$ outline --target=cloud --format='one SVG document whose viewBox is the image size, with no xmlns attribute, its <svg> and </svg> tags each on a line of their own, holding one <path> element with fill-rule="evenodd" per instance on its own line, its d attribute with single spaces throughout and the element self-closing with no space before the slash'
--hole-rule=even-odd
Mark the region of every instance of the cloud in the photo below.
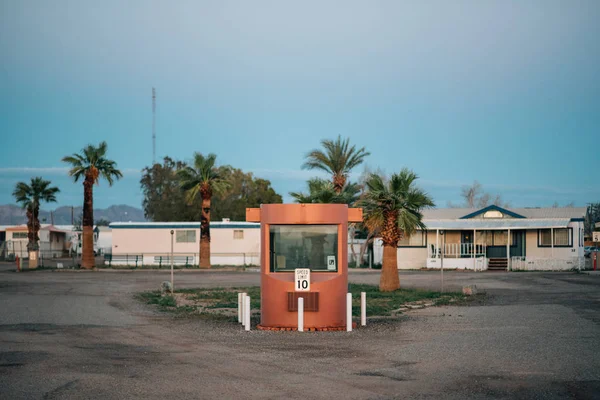
<svg viewBox="0 0 600 400">
<path fill-rule="evenodd" d="M 284 179 L 300 181 L 305 181 L 315 176 L 322 177 L 328 176 L 322 172 L 311 170 L 280 169 L 268 169 L 258 168 L 256 169 L 249 169 L 253 174 L 258 177 L 270 179 Z"/>
<path fill-rule="evenodd" d="M 0 168 L 0 174 L 8 174 L 15 173 L 22 174 L 36 173 L 57 174 L 65 174 L 69 171 L 67 167 L 9 167 L 7 168 Z"/>
<path fill-rule="evenodd" d="M 494 192 L 502 195 L 508 192 L 526 193 L 531 192 L 550 194 L 562 194 L 566 195 L 589 194 L 598 193 L 598 188 L 593 186 L 583 187 L 577 187 L 542 185 L 514 184 L 490 183 L 480 182 L 484 191 L 489 192 Z M 457 188 L 457 195 L 463 186 L 470 186 L 474 182 L 463 182 L 447 180 L 435 180 L 421 179 L 417 182 L 425 187 L 434 188 Z"/>
<path fill-rule="evenodd" d="M 58 175 L 66 175 L 70 169 L 67 167 L 6 167 L 4 168 L 0 168 L 0 174 L 35 174 Z M 122 168 L 121 171 L 124 175 L 137 175 L 141 174 L 141 168 Z"/>
</svg>

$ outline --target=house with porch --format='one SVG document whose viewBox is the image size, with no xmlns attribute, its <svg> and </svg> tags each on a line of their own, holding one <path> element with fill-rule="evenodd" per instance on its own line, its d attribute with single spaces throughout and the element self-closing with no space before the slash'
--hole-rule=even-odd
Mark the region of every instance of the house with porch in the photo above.
<svg viewBox="0 0 600 400">
<path fill-rule="evenodd" d="M 404 237 L 398 244 L 398 269 L 441 268 L 443 262 L 444 269 L 501 270 L 567 270 L 580 267 L 583 262 L 584 250 L 584 217 L 586 213 L 586 207 L 542 208 L 504 208 L 494 205 L 479 209 L 452 208 L 425 210 L 423 221 L 427 229 L 417 231 L 409 237 Z M 376 240 L 374 246 L 375 263 L 380 258 L 377 253 L 382 253 L 381 242 Z"/>
</svg>

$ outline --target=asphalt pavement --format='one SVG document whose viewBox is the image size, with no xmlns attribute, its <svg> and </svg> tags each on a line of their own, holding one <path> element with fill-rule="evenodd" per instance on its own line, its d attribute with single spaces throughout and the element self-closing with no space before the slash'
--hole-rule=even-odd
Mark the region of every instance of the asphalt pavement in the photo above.
<svg viewBox="0 0 600 400">
<path fill-rule="evenodd" d="M 396 320 L 370 320 L 367 327 L 350 332 L 320 332 L 316 333 L 244 331 L 238 325 L 202 319 L 176 319 L 134 299 L 135 293 L 156 288 L 170 276 L 167 271 L 14 272 L 14 265 L 0 265 L 0 398 L 21 399 L 122 399 L 126 398 L 287 399 L 339 398 L 350 399 L 511 398 L 585 399 L 600 398 L 600 275 L 567 273 L 483 273 L 445 272 L 445 288 L 452 291 L 473 283 L 487 294 L 485 301 L 464 306 L 436 307 L 412 311 Z M 178 271 L 175 277 L 177 287 L 228 287 L 260 284 L 257 272 Z M 401 272 L 400 277 L 403 287 L 439 289 L 439 272 Z M 350 282 L 378 283 L 378 271 L 351 271 Z"/>
</svg>

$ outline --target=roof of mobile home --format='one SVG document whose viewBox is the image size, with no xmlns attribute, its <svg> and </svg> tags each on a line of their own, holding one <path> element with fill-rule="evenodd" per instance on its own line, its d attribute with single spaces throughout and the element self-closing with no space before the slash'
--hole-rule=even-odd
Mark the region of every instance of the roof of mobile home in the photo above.
<svg viewBox="0 0 600 400">
<path fill-rule="evenodd" d="M 117 222 L 110 224 L 110 228 L 115 229 L 191 229 L 200 229 L 201 226 L 199 222 Z M 210 229 L 259 229 L 261 224 L 242 221 L 221 222 L 210 222 Z"/>
</svg>

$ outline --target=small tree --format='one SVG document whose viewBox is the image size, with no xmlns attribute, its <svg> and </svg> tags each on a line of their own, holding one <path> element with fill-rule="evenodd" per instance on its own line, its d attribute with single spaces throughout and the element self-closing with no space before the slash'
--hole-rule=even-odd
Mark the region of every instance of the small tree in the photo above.
<svg viewBox="0 0 600 400">
<path fill-rule="evenodd" d="M 478 181 L 474 181 L 472 185 L 464 185 L 461 189 L 461 196 L 463 199 L 463 203 L 458 205 L 449 202 L 447 206 L 451 207 L 482 208 L 492 205 L 494 205 L 505 208 L 511 207 L 509 202 L 505 202 L 499 194 L 492 194 L 485 192 L 482 185 Z"/>
<path fill-rule="evenodd" d="M 39 238 L 38 233 L 40 228 L 39 217 L 39 211 L 41 202 L 56 202 L 56 195 L 60 190 L 56 187 L 51 187 L 51 182 L 40 177 L 36 177 L 31 179 L 30 185 L 23 182 L 17 183 L 13 192 L 16 202 L 20 204 L 26 211 L 28 234 L 28 243 L 27 247 L 28 251 L 39 251 Z M 30 261 L 30 267 L 37 267 L 37 261 Z"/>
<path fill-rule="evenodd" d="M 323 203 L 346 204 L 350 205 L 355 203 L 357 201 L 360 190 L 359 184 L 349 183 L 345 185 L 339 193 L 332 183 L 326 180 L 319 178 L 311 178 L 307 183 L 308 189 L 308 193 L 300 192 L 290 192 L 290 196 L 292 196 L 297 203 Z"/>
<path fill-rule="evenodd" d="M 76 153 L 70 156 L 63 157 L 62 161 L 71 165 L 69 173 L 76 183 L 79 179 L 83 179 L 84 194 L 83 209 L 83 218 L 82 223 L 83 227 L 82 254 L 82 268 L 90 269 L 95 266 L 93 239 L 93 227 L 94 223 L 93 212 L 93 188 L 94 184 L 98 184 L 101 177 L 103 178 L 112 186 L 114 180 L 120 179 L 122 175 L 121 171 L 117 169 L 117 165 L 115 161 L 106 158 L 107 144 L 103 141 L 97 147 L 90 144 L 83 148 L 80 153 Z"/>
<path fill-rule="evenodd" d="M 326 139 L 321 141 L 324 151 L 319 149 L 315 149 L 309 152 L 306 156 L 306 160 L 302 167 L 305 169 L 319 169 L 332 175 L 332 181 L 334 189 L 337 193 L 341 193 L 346 183 L 348 176 L 352 169 L 360 165 L 369 154 L 364 147 L 357 149 L 355 145 L 350 146 L 349 139 L 343 139 L 339 135 L 336 141 Z"/>
<path fill-rule="evenodd" d="M 423 191 L 415 185 L 418 175 L 407 169 L 403 169 L 399 174 L 393 174 L 387 184 L 382 176 L 372 174 L 366 182 L 368 190 L 364 197 L 360 202 L 363 207 L 365 224 L 370 231 L 380 231 L 384 249 L 382 270 L 380 281 L 380 291 L 394 291 L 400 287 L 397 262 L 397 243 L 403 236 L 412 234 L 416 229 L 427 229 L 422 221 L 422 209 L 435 206 L 433 200 Z"/>
<path fill-rule="evenodd" d="M 193 166 L 185 166 L 177 171 L 177 175 L 179 179 L 181 188 L 185 192 L 187 202 L 191 205 L 199 195 L 202 201 L 201 208 L 201 220 L 199 266 L 201 268 L 211 268 L 210 255 L 210 223 L 211 201 L 213 194 L 217 192 L 221 192 L 229 186 L 222 176 L 219 170 L 216 166 L 216 154 L 209 154 L 206 158 L 200 153 L 194 153 Z"/>
</svg>

